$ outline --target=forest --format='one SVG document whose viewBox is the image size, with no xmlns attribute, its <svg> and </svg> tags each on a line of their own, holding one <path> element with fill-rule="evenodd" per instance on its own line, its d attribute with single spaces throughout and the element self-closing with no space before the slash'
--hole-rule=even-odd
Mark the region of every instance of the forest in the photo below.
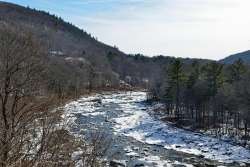
<svg viewBox="0 0 250 167">
<path fill-rule="evenodd" d="M 227 65 L 212 61 L 204 64 L 194 61 L 190 64 L 184 64 L 182 60 L 177 58 L 170 63 L 170 65 L 165 68 L 159 80 L 151 81 L 148 96 L 149 100 L 156 101 L 160 101 L 164 103 L 166 108 L 165 112 L 166 116 L 166 121 L 171 121 L 182 127 L 189 126 L 192 130 L 199 129 L 208 131 L 217 136 L 224 135 L 228 135 L 232 137 L 238 137 L 249 140 L 250 104 L 249 93 L 250 75 L 249 66 L 239 59 L 232 64 Z"/>
</svg>

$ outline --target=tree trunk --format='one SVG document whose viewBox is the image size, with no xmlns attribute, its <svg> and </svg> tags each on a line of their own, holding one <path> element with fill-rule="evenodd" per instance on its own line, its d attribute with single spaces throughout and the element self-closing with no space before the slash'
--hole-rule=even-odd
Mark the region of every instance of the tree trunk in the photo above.
<svg viewBox="0 0 250 167">
<path fill-rule="evenodd" d="M 248 136 L 248 125 L 247 120 L 245 120 L 244 125 L 245 136 Z"/>
</svg>

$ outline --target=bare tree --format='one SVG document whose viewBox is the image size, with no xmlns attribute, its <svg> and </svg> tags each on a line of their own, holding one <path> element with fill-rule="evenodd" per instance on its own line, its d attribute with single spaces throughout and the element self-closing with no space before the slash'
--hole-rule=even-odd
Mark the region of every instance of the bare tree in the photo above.
<svg viewBox="0 0 250 167">
<path fill-rule="evenodd" d="M 41 74 L 40 57 L 41 56 L 35 45 L 32 41 L 30 36 L 27 36 L 22 33 L 18 33 L 13 29 L 7 30 L 8 26 L 0 29 L 0 51 L 1 49 L 0 58 L 0 100 L 1 104 L 0 131 L 1 135 L 0 152 L 1 165 L 4 166 L 20 158 L 16 155 L 23 151 L 22 145 L 27 142 L 27 126 L 30 126 L 30 124 L 26 124 L 27 120 L 34 119 L 33 110 L 37 109 L 43 106 L 34 106 L 35 99 L 32 98 L 39 85 L 37 82 L 40 74 Z M 18 138 L 18 136 L 22 138 Z"/>
<path fill-rule="evenodd" d="M 43 158 L 52 158 L 52 153 L 48 154 L 48 150 L 49 140 L 52 140 L 52 135 L 58 130 L 55 125 L 59 121 L 58 112 L 50 112 L 52 108 L 56 103 L 56 99 L 47 95 L 45 96 L 45 81 L 43 77 L 45 73 L 45 67 L 43 61 L 46 56 L 38 42 L 34 41 L 31 35 L 23 31 L 17 32 L 16 29 L 3 25 L 0 29 L 0 110 L 0 166 L 31 166 L 38 165 Z"/>
<path fill-rule="evenodd" d="M 80 148 L 81 152 L 80 157 L 81 160 L 80 161 L 84 167 L 99 167 L 103 166 L 102 163 L 103 158 L 106 156 L 107 156 L 108 151 L 110 151 L 110 147 L 112 140 L 106 133 L 99 131 L 92 131 L 94 132 L 90 132 L 90 133 L 86 139 L 87 142 L 82 143 L 79 148 Z"/>
<path fill-rule="evenodd" d="M 48 85 L 48 77 L 47 70 L 48 66 L 44 63 L 47 57 L 46 48 L 42 48 L 40 43 L 34 40 L 33 36 L 23 30 L 17 31 L 16 27 L 12 27 L 5 25 L 1 25 L 0 32 L 0 167 L 15 166 L 25 167 L 34 166 L 40 167 L 45 166 L 53 166 L 57 167 L 66 166 L 75 166 L 79 160 L 72 159 L 72 155 L 77 151 L 81 150 L 81 159 L 85 166 L 97 166 L 101 157 L 107 150 L 106 144 L 104 144 L 105 138 L 101 133 L 96 133 L 90 136 L 91 138 L 88 143 L 82 139 L 77 139 L 66 129 L 61 116 L 63 111 L 59 106 L 63 101 L 53 94 L 47 91 Z"/>
</svg>

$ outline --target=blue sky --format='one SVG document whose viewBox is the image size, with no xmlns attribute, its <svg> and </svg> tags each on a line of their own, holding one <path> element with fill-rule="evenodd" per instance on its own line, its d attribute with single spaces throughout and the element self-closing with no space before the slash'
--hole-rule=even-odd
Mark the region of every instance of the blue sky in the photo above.
<svg viewBox="0 0 250 167">
<path fill-rule="evenodd" d="M 235 53 L 250 49 L 250 0 L 7 0 L 11 2 L 34 8 L 44 10 L 57 15 L 85 30 L 90 33 L 101 41 L 111 45 L 115 45 L 121 50 L 127 53 L 142 53 L 149 56 L 157 55 L 161 54 L 179 57 L 191 57 L 198 58 L 219 59 L 229 55 Z"/>
</svg>

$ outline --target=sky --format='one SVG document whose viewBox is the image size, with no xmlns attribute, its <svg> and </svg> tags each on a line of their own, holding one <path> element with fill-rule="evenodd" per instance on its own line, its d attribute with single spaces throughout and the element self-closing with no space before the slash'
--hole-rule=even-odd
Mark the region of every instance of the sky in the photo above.
<svg viewBox="0 0 250 167">
<path fill-rule="evenodd" d="M 109 45 L 116 46 L 122 51 L 126 53 L 140 53 L 148 56 L 161 55 L 180 57 L 202 58 L 218 60 L 232 54 L 248 50 L 250 50 L 250 0 L 8 0 L 6 1 L 50 12 L 59 16 L 91 34 L 99 40 Z"/>
</svg>

